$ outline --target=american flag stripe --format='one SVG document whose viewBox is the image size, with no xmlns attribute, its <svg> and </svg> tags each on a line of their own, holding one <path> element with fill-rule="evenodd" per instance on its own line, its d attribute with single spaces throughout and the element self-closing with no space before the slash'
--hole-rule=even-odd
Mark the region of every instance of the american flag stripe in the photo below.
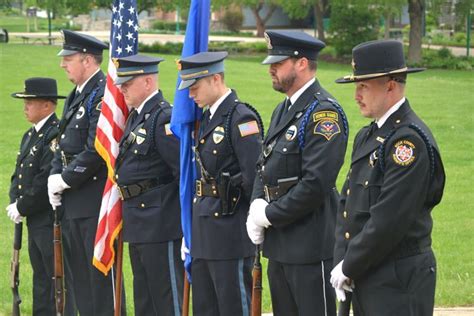
<svg viewBox="0 0 474 316">
<path fill-rule="evenodd" d="M 136 8 L 136 0 L 113 0 L 112 15 L 107 79 L 101 111 L 97 126 L 95 145 L 97 151 L 108 165 L 108 176 L 103 194 L 95 240 L 93 264 L 106 275 L 115 261 L 114 241 L 122 228 L 122 204 L 117 190 L 115 186 L 114 173 L 115 163 L 119 153 L 119 143 L 124 131 L 126 119 L 129 111 L 125 103 L 123 96 L 119 90 L 113 83 L 116 76 L 116 69 L 112 59 L 136 54 L 138 47 L 138 20 Z"/>
</svg>

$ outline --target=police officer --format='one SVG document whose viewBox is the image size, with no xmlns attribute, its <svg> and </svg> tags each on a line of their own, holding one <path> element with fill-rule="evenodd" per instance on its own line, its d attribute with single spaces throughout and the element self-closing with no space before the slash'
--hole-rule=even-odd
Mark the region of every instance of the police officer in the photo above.
<svg viewBox="0 0 474 316">
<path fill-rule="evenodd" d="M 374 119 L 370 125 L 361 129 L 355 138 L 349 174 L 343 188 L 342 197 L 337 219 L 335 263 L 331 281 L 342 301 L 345 295 L 343 288 L 350 289 L 351 282 L 355 283 L 353 302 L 355 315 L 433 315 L 436 272 L 436 263 L 431 247 L 432 218 L 430 210 L 441 201 L 445 180 L 445 175 L 438 147 L 430 130 L 411 108 L 408 101 L 404 96 L 407 74 L 424 70 L 420 68 L 406 68 L 402 43 L 392 40 L 364 42 L 353 49 L 353 74 L 335 80 L 339 83 L 355 83 L 355 99 L 363 116 Z"/>
<path fill-rule="evenodd" d="M 261 141 L 263 129 L 259 114 L 251 107 L 238 99 L 236 92 L 227 87 L 224 80 L 224 61 L 228 52 L 203 52 L 179 60 L 181 83 L 179 89 L 189 88 L 189 95 L 200 108 L 208 107 L 204 113 L 200 125 L 198 140 L 195 152 L 199 170 L 193 207 L 192 226 L 192 246 L 191 250 L 193 278 L 193 315 L 249 315 L 252 283 L 251 272 L 255 249 L 246 232 L 245 226 L 255 173 L 256 161 L 261 150 Z"/>
<path fill-rule="evenodd" d="M 95 236 L 102 196 L 107 173 L 106 165 L 95 150 L 94 145 L 97 121 L 99 117 L 101 101 L 104 92 L 105 78 L 100 69 L 103 49 L 108 48 L 105 44 L 93 37 L 68 30 L 63 30 L 64 40 L 63 48 L 58 55 L 62 58 L 60 66 L 65 70 L 69 80 L 76 86 L 66 99 L 62 118 L 59 127 L 58 143 L 60 147 L 55 153 L 52 163 L 51 175 L 48 179 L 48 191 L 50 202 L 53 207 L 64 205 L 65 217 L 69 225 L 68 233 L 72 250 L 70 256 L 71 266 L 74 277 L 74 287 L 77 306 L 81 315 L 112 315 L 114 307 L 111 273 L 106 277 L 92 265 L 93 252 Z"/>
<path fill-rule="evenodd" d="M 247 226 L 250 237 L 255 244 L 263 243 L 263 254 L 269 259 L 268 274 L 274 315 L 335 315 L 334 291 L 329 282 L 329 273 L 332 265 L 335 219 L 338 195 L 335 184 L 338 173 L 343 163 L 347 142 L 348 127 L 346 117 L 341 107 L 327 91 L 323 89 L 315 77 L 317 53 L 325 47 L 324 43 L 302 32 L 286 31 L 267 31 L 266 36 L 269 56 L 262 63 L 270 65 L 269 71 L 274 89 L 285 94 L 286 98 L 274 110 L 258 163 L 258 176 L 255 181 Z"/>
<path fill-rule="evenodd" d="M 130 113 L 120 145 L 120 152 L 117 159 L 115 176 L 123 203 L 123 239 L 129 243 L 129 250 L 134 280 L 135 315 L 173 315 L 177 316 L 181 314 L 184 269 L 179 255 L 182 235 L 180 223 L 179 188 L 179 142 L 170 131 L 171 106 L 164 98 L 162 92 L 158 88 L 158 65 L 163 59 L 140 55 L 134 55 L 117 60 L 117 77 L 115 84 L 119 86 L 127 105 L 135 109 Z"/>
<path fill-rule="evenodd" d="M 18 223 L 25 217 L 27 218 L 28 236 L 28 250 L 33 273 L 33 315 L 55 315 L 55 308 L 53 274 L 54 262 L 53 244 L 52 240 L 53 232 L 53 212 L 48 200 L 47 187 L 47 181 L 51 167 L 50 163 L 53 157 L 55 146 L 54 140 L 58 132 L 58 120 L 54 112 L 56 108 L 57 100 L 66 98 L 57 94 L 56 80 L 49 78 L 41 78 L 37 77 L 26 79 L 24 83 L 25 87 L 23 92 L 12 93 L 12 97 L 24 99 L 24 112 L 27 120 L 34 125 L 23 136 L 17 158 L 15 170 L 11 178 L 10 194 L 10 204 L 7 208 L 8 214 L 12 221 Z M 73 301 L 66 300 L 69 305 L 74 305 Z"/>
</svg>

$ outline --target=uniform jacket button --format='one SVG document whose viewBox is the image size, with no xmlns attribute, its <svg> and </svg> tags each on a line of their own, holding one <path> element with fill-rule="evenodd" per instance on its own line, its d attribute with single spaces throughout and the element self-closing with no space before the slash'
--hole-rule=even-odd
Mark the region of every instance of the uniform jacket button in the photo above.
<svg viewBox="0 0 474 316">
<path fill-rule="evenodd" d="M 350 237 L 350 236 L 349 232 L 346 232 L 345 235 L 345 239 L 349 239 Z"/>
<path fill-rule="evenodd" d="M 348 215 L 347 211 L 344 211 L 343 213 L 343 217 L 346 218 L 347 218 L 347 214 Z"/>
<path fill-rule="evenodd" d="M 218 211 L 217 213 L 216 211 L 214 214 L 215 217 L 218 217 L 219 215 Z"/>
</svg>

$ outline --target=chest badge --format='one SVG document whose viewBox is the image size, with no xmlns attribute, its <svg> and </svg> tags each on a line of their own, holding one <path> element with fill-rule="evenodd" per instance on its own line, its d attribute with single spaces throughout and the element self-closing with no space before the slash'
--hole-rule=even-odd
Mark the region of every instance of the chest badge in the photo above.
<svg viewBox="0 0 474 316">
<path fill-rule="evenodd" d="M 215 144 L 219 144 L 224 138 L 225 132 L 223 127 L 221 126 L 219 126 L 215 128 L 213 134 L 213 140 Z"/>
<path fill-rule="evenodd" d="M 38 150 L 35 144 L 30 150 L 30 155 L 33 156 L 34 156 L 37 150 Z"/>
<path fill-rule="evenodd" d="M 81 119 L 84 115 L 85 114 L 85 110 L 84 106 L 81 106 L 78 110 L 76 115 L 76 119 Z"/>
<path fill-rule="evenodd" d="M 136 142 L 139 146 L 141 144 L 145 141 L 146 137 L 146 130 L 144 128 L 140 128 L 137 133 L 136 136 Z"/>
<path fill-rule="evenodd" d="M 296 138 L 297 132 L 297 127 L 294 125 L 293 125 L 289 127 L 285 134 L 285 137 L 287 141 L 291 141 Z"/>
<path fill-rule="evenodd" d="M 50 143 L 49 147 L 50 149 L 53 153 L 56 152 L 57 148 L 58 148 L 58 144 L 56 139 L 57 138 L 53 139 Z"/>
<path fill-rule="evenodd" d="M 378 152 L 378 150 L 375 150 L 370 156 L 369 161 L 369 165 L 372 167 L 374 167 L 376 162 L 378 158 L 377 154 Z"/>
</svg>

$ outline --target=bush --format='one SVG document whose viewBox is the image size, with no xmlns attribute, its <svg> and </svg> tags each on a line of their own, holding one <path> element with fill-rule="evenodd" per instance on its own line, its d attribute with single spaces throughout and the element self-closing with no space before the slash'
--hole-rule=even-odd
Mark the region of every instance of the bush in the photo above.
<svg viewBox="0 0 474 316">
<path fill-rule="evenodd" d="M 160 31 L 175 31 L 176 29 L 176 22 L 163 21 L 159 20 L 155 22 L 154 22 L 152 26 L 152 29 Z M 180 31 L 181 30 L 185 30 L 186 28 L 186 23 L 182 22 L 179 22 Z"/>
<path fill-rule="evenodd" d="M 225 13 L 222 19 L 222 22 L 229 31 L 238 33 L 242 27 L 243 22 L 243 18 L 244 18 L 242 13 L 241 10 L 237 9 L 230 9 L 225 11 Z"/>
<path fill-rule="evenodd" d="M 332 33 L 332 39 L 331 43 L 334 45 L 337 55 L 340 56 L 350 55 L 353 47 L 362 42 L 377 39 L 377 27 L 378 19 L 376 14 L 363 5 L 356 5 L 350 6 L 340 3 L 333 6 L 331 12 L 331 23 L 329 31 Z"/>
<path fill-rule="evenodd" d="M 422 53 L 422 59 L 420 63 L 409 66 L 420 67 L 425 67 L 431 69 L 439 68 L 444 69 L 469 70 L 474 69 L 474 57 L 459 57 L 453 56 L 450 50 L 446 48 L 439 49 L 441 50 L 436 50 L 424 49 Z"/>
</svg>

